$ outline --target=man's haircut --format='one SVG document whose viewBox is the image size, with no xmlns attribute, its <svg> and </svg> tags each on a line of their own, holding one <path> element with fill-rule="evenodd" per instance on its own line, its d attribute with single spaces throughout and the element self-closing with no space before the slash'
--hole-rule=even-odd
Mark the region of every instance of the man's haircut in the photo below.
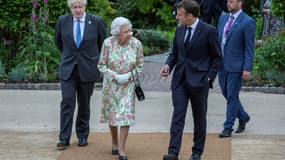
<svg viewBox="0 0 285 160">
<path fill-rule="evenodd" d="M 180 2 L 175 6 L 179 9 L 180 8 L 184 8 L 186 12 L 187 13 L 191 13 L 194 17 L 198 17 L 200 12 L 200 7 L 198 3 L 196 1 L 192 0 L 183 0 Z"/>
</svg>

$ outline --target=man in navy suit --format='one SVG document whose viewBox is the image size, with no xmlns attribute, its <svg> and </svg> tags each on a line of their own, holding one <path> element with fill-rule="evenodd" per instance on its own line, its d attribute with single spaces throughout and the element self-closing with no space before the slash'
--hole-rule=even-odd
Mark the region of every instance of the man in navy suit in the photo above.
<svg viewBox="0 0 285 160">
<path fill-rule="evenodd" d="M 171 85 L 172 95 L 172 99 L 174 108 L 171 125 L 170 134 L 170 141 L 167 154 L 163 156 L 163 160 L 178 160 L 181 144 L 187 109 L 189 101 L 190 99 L 194 123 L 194 144 L 192 148 L 192 154 L 189 160 L 200 160 L 202 154 L 204 149 L 206 134 L 206 127 L 207 123 L 206 119 L 207 107 L 207 102 L 209 89 L 212 85 L 220 66 L 222 60 L 220 47 L 218 40 L 216 29 L 212 26 L 204 22 L 200 21 L 198 17 L 200 8 L 196 1 L 190 0 L 183 0 L 177 4 L 177 13 L 176 18 L 179 23 L 177 27 L 173 43 L 173 48 L 166 62 L 165 66 L 163 66 L 160 72 L 162 77 L 167 77 L 174 68 L 175 68 Z"/>
<path fill-rule="evenodd" d="M 57 145 L 58 149 L 66 149 L 69 145 L 72 131 L 73 117 L 75 109 L 76 100 L 77 98 L 78 112 L 76 122 L 76 132 L 78 139 L 78 146 L 86 146 L 88 143 L 87 139 L 89 134 L 90 104 L 90 100 L 94 87 L 94 82 L 100 77 L 100 73 L 97 67 L 97 65 L 102 44 L 106 36 L 105 27 L 102 19 L 96 16 L 85 13 L 86 4 L 86 0 L 68 0 L 68 5 L 72 14 L 63 15 L 58 18 L 55 30 L 55 44 L 62 53 L 61 56 L 61 62 L 59 70 L 59 76 L 61 88 L 62 98 L 60 112 L 60 128 L 59 141 Z"/>
<path fill-rule="evenodd" d="M 242 80 L 246 80 L 250 77 L 253 66 L 254 52 L 255 30 L 255 21 L 245 13 L 242 10 L 243 0 L 228 0 L 227 5 L 230 12 L 221 16 L 218 26 L 218 31 L 220 43 L 222 49 L 223 57 L 223 63 L 219 72 L 219 82 L 223 95 L 227 101 L 226 105 L 227 109 L 226 114 L 226 119 L 224 123 L 224 129 L 219 136 L 222 138 L 231 136 L 236 118 L 240 119 L 239 120 L 239 124 L 236 133 L 240 133 L 244 131 L 246 124 L 250 119 L 249 115 L 244 109 L 241 103 L 239 98 L 239 94 L 242 84 Z"/>
<path fill-rule="evenodd" d="M 213 24 L 217 25 L 220 15 L 224 12 L 228 12 L 226 4 L 227 4 L 227 0 L 203 0 L 202 7 L 201 6 L 202 10 L 201 15 L 203 21 L 207 23 L 212 24 L 212 22 L 214 22 Z"/>
</svg>

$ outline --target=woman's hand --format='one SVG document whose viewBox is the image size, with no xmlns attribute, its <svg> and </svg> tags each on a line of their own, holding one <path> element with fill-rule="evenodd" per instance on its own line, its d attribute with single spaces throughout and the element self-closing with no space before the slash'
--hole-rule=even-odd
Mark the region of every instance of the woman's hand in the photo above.
<svg viewBox="0 0 285 160">
<path fill-rule="evenodd" d="M 117 74 L 115 77 L 115 78 L 120 84 L 124 84 L 129 81 L 129 80 L 131 76 L 131 72 L 127 72 L 129 73 L 121 74 Z"/>
</svg>

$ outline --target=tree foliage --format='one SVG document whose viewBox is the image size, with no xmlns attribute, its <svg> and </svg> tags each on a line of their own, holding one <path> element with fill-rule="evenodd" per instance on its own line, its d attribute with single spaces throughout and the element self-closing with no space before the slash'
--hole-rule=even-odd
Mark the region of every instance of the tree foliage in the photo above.
<svg viewBox="0 0 285 160">
<path fill-rule="evenodd" d="M 272 10 L 273 14 L 277 16 L 281 16 L 285 17 L 285 1 L 283 0 L 272 0 Z"/>
<path fill-rule="evenodd" d="M 174 27 L 176 22 L 175 19 L 172 14 L 173 6 L 168 4 L 163 0 L 143 0 L 145 1 L 137 0 L 132 0 L 134 1 L 129 1 L 129 3 L 134 3 L 131 5 L 138 9 L 132 11 L 137 13 L 139 14 L 134 14 L 132 18 L 133 20 L 140 21 L 140 19 L 144 19 L 141 24 L 144 25 L 139 27 L 141 28 L 154 28 L 154 26 L 160 26 L 161 28 L 166 30 Z M 120 1 L 128 1 L 126 0 L 117 0 Z M 119 3 L 122 5 L 125 3 Z"/>
</svg>

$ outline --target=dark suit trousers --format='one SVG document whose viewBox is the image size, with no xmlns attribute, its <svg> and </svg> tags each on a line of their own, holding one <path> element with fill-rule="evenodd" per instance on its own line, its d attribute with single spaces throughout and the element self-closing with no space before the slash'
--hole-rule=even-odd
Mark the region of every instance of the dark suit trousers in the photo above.
<svg viewBox="0 0 285 160">
<path fill-rule="evenodd" d="M 94 82 L 81 82 L 77 67 L 75 66 L 72 73 L 70 78 L 67 80 L 60 80 L 62 97 L 60 115 L 60 132 L 59 139 L 64 141 L 68 141 L 69 142 L 71 135 L 72 131 L 73 119 L 75 109 L 76 101 L 76 95 L 77 97 L 78 111 L 77 115 L 76 124 L 76 133 L 78 138 L 87 138 L 89 134 L 90 107 L 90 99 L 93 92 L 94 86 Z"/>
<path fill-rule="evenodd" d="M 237 118 L 240 120 L 244 120 L 248 118 L 248 113 L 245 111 L 243 106 L 239 98 L 239 94 L 242 84 L 242 73 L 240 72 L 227 72 L 222 68 L 221 67 L 219 74 L 219 84 L 221 88 L 223 95 L 227 101 L 226 119 L 224 123 L 224 128 L 232 129 L 236 119 Z"/>
<path fill-rule="evenodd" d="M 207 107 L 207 103 L 209 87 L 207 84 L 205 87 L 195 88 L 191 87 L 187 84 L 184 79 L 180 83 L 176 88 L 172 90 L 172 98 L 174 109 L 172 117 L 172 120 L 170 132 L 170 142 L 168 150 L 168 153 L 179 155 L 184 127 L 188 103 L 190 99 L 192 109 L 192 113 L 194 122 L 194 144 L 192 147 L 192 153 L 196 153 L 200 155 L 203 153 L 205 143 L 206 135 L 206 129 L 207 123 L 206 119 Z"/>
</svg>

